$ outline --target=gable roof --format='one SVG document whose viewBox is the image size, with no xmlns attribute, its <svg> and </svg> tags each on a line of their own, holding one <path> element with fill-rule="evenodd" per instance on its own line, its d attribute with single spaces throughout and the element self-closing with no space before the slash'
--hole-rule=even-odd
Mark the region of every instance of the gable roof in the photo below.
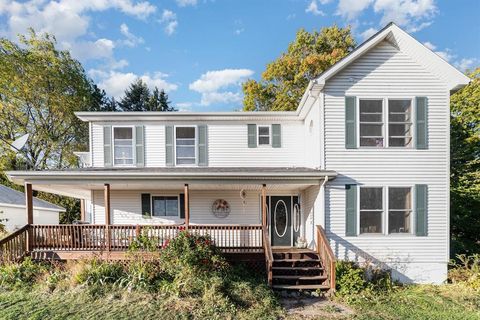
<svg viewBox="0 0 480 320">
<path fill-rule="evenodd" d="M 378 32 L 360 45 L 345 57 L 324 72 L 316 79 L 313 82 L 317 89 L 322 89 L 327 81 L 350 64 L 381 42 L 386 41 L 408 54 L 418 63 L 424 66 L 429 71 L 445 82 L 448 90 L 453 91 L 457 90 L 468 84 L 471 80 L 468 77 L 438 55 L 436 54 L 395 24 L 391 22 Z"/>
<path fill-rule="evenodd" d="M 3 185 L 0 185 L 0 206 L 4 205 L 9 206 L 21 206 L 25 207 L 25 193 L 15 190 Z M 65 209 L 59 206 L 53 204 L 49 202 L 33 197 L 33 205 L 34 209 L 44 209 L 58 211 L 65 211 Z"/>
</svg>

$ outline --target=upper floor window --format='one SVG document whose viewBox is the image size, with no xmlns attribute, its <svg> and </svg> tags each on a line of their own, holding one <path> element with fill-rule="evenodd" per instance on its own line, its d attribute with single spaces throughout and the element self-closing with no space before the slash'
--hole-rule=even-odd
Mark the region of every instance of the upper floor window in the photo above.
<svg viewBox="0 0 480 320">
<path fill-rule="evenodd" d="M 176 126 L 175 129 L 175 143 L 176 165 L 192 165 L 196 164 L 196 126 Z"/>
<path fill-rule="evenodd" d="M 258 128 L 258 145 L 270 145 L 270 126 L 266 125 L 259 125 Z"/>
<path fill-rule="evenodd" d="M 360 99 L 359 109 L 360 117 L 360 146 L 379 147 L 384 147 L 383 105 L 383 100 L 372 100 Z"/>
<path fill-rule="evenodd" d="M 114 165 L 134 165 L 134 146 L 133 131 L 133 127 L 113 127 L 113 132 L 114 154 Z"/>
<path fill-rule="evenodd" d="M 409 99 L 359 99 L 359 137 L 360 147 L 410 147 L 412 143 L 412 101 Z M 386 100 L 386 107 L 384 105 Z"/>
<path fill-rule="evenodd" d="M 389 124 L 388 128 L 389 136 L 389 146 L 394 147 L 407 147 L 411 146 L 412 138 L 411 127 L 412 129 L 412 111 L 411 100 L 398 100 L 388 99 L 388 120 Z"/>
</svg>

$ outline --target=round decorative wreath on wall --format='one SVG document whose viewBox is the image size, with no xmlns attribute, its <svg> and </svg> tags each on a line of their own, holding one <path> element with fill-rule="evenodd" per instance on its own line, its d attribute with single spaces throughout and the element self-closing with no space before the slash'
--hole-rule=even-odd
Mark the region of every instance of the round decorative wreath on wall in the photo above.
<svg viewBox="0 0 480 320">
<path fill-rule="evenodd" d="M 212 206 L 212 212 L 216 217 L 220 218 L 224 218 L 228 216 L 231 210 L 229 203 L 226 200 L 222 199 L 219 199 L 215 200 Z"/>
</svg>

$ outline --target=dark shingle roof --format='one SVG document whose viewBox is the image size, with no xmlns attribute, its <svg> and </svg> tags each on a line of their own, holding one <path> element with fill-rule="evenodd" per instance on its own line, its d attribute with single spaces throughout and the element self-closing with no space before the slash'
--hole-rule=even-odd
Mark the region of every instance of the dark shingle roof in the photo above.
<svg viewBox="0 0 480 320">
<path fill-rule="evenodd" d="M 16 190 L 10 188 L 0 184 L 0 205 L 3 204 L 18 205 L 25 206 L 25 194 Z M 53 209 L 61 211 L 66 210 L 63 208 L 48 202 L 34 197 L 33 200 L 33 207 L 36 208 Z"/>
</svg>

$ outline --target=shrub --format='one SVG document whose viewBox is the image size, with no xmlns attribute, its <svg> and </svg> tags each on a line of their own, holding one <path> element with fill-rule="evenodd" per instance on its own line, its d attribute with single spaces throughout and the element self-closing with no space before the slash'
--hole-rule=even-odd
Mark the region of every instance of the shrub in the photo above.
<svg viewBox="0 0 480 320">
<path fill-rule="evenodd" d="M 365 269 L 359 267 L 356 263 L 348 261 L 337 261 L 336 266 L 336 288 L 337 294 L 341 296 L 357 294 L 366 287 L 366 273 Z"/>
<path fill-rule="evenodd" d="M 105 261 L 95 258 L 90 260 L 84 260 L 79 262 L 79 269 L 74 276 L 74 280 L 79 284 L 94 285 L 111 285 L 116 283 L 121 280 L 124 275 L 124 268 L 119 262 Z"/>
<path fill-rule="evenodd" d="M 143 230 L 141 234 L 132 241 L 129 246 L 129 251 L 132 252 L 142 251 L 153 252 L 157 251 L 157 243 L 158 238 L 153 236 L 149 234 L 149 232 L 148 228 Z"/>
<path fill-rule="evenodd" d="M 461 255 L 457 255 L 457 260 L 452 260 L 450 263 L 451 268 L 449 271 L 449 282 L 453 283 L 462 284 L 475 290 L 480 292 L 480 254 L 475 254 L 468 256 L 463 254 Z"/>
<path fill-rule="evenodd" d="M 228 265 L 218 249 L 213 244 L 210 237 L 190 233 L 186 231 L 181 231 L 175 238 L 166 241 L 163 246 L 160 256 L 161 268 L 170 276 L 175 277 L 179 271 L 186 268 L 191 269 L 197 275 L 205 274 L 205 272 L 211 273 L 221 272 L 227 269 Z"/>
<path fill-rule="evenodd" d="M 41 277 L 47 270 L 47 266 L 43 264 L 36 263 L 31 260 L 31 258 L 27 257 L 20 263 L 13 263 L 7 264 L 0 266 L 0 287 L 10 288 L 33 284 L 37 278 Z"/>
<path fill-rule="evenodd" d="M 129 261 L 125 264 L 124 275 L 118 282 L 119 286 L 127 288 L 130 290 L 136 290 L 155 291 L 159 285 L 159 282 L 164 278 L 164 274 L 160 266 L 159 260 L 152 257 L 146 257 L 140 254 L 132 254 Z"/>
</svg>

